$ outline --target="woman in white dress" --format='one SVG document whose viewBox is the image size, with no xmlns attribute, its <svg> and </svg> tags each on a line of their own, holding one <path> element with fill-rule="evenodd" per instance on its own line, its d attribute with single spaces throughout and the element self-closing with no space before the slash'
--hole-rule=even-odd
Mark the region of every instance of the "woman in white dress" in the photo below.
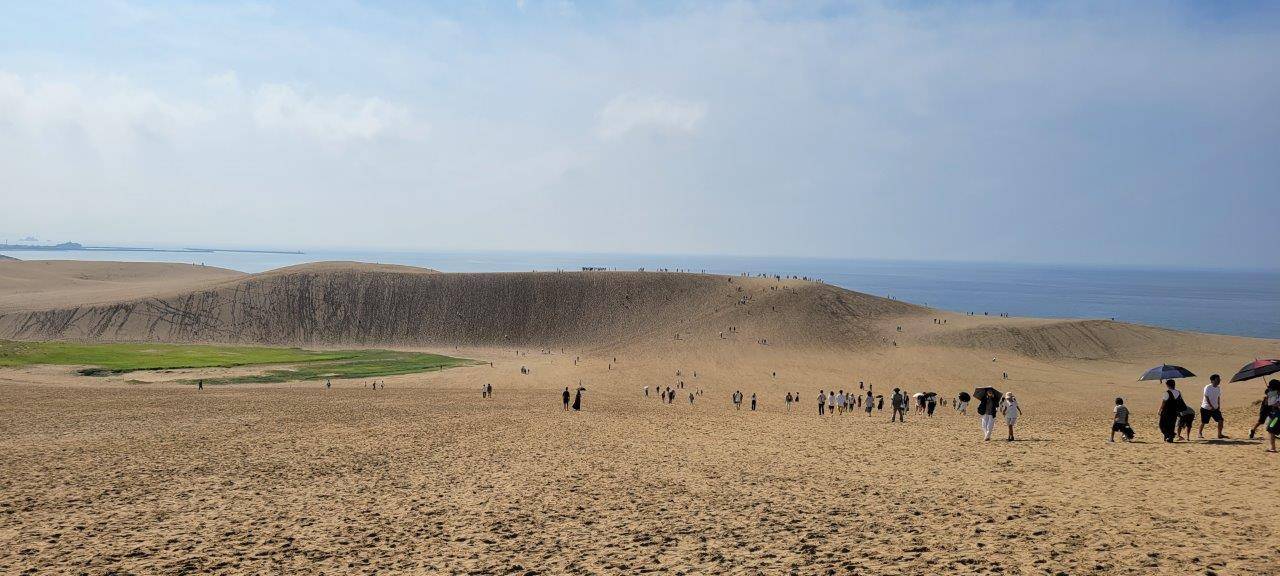
<svg viewBox="0 0 1280 576">
<path fill-rule="evenodd" d="M 1021 412 L 1018 402 L 1013 393 L 1007 393 L 1001 403 L 1000 408 L 1007 422 L 1009 434 L 1007 440 L 1014 441 L 1014 426 Z"/>
</svg>

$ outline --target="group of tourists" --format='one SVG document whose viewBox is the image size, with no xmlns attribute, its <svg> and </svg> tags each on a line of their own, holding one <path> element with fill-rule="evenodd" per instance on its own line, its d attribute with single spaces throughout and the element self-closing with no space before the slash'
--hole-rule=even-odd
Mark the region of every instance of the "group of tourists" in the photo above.
<svg viewBox="0 0 1280 576">
<path fill-rule="evenodd" d="M 1185 400 L 1174 379 L 1165 380 L 1165 387 L 1158 410 L 1158 425 L 1165 442 L 1190 441 L 1197 413 Z M 1280 380 L 1273 379 L 1268 382 L 1261 400 L 1257 420 L 1250 430 L 1249 439 L 1256 438 L 1260 427 L 1268 433 L 1270 446 L 1268 452 L 1277 452 L 1276 438 L 1280 435 Z M 1198 439 L 1204 439 L 1204 429 L 1211 421 L 1217 425 L 1216 439 L 1229 439 L 1224 433 L 1225 422 L 1222 411 L 1222 399 L 1221 378 L 1217 373 L 1210 376 L 1210 383 L 1203 388 L 1199 411 L 1199 427 L 1197 433 Z M 1132 440 L 1135 435 L 1128 421 L 1129 413 L 1122 398 L 1116 398 L 1116 406 L 1113 413 L 1112 442 L 1116 432 L 1120 432 L 1126 441 Z"/>
</svg>

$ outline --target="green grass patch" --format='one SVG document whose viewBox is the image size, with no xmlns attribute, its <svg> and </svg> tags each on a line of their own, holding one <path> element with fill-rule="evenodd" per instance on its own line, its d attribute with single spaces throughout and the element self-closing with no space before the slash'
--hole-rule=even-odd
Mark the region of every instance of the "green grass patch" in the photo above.
<svg viewBox="0 0 1280 576">
<path fill-rule="evenodd" d="M 271 369 L 257 375 L 206 379 L 207 383 L 280 382 L 284 381 L 379 377 L 443 369 L 473 363 L 468 360 L 433 354 L 382 350 L 313 351 L 296 348 L 280 348 L 244 346 L 114 343 L 88 344 L 62 342 L 17 342 L 0 340 L 0 367 L 14 367 L 40 364 L 89 366 L 80 373 L 87 375 L 104 375 L 142 370 L 231 367 L 263 365 L 290 365 L 290 369 Z"/>
</svg>

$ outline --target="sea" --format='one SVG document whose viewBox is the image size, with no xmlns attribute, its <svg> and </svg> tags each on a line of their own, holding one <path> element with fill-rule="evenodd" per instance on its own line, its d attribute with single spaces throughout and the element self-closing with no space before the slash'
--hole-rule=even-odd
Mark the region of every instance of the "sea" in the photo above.
<svg viewBox="0 0 1280 576">
<path fill-rule="evenodd" d="M 299 263 L 340 260 L 410 265 L 452 272 L 550 271 L 600 267 L 619 270 L 664 269 L 722 274 L 761 273 L 808 277 L 848 289 L 963 313 L 1040 317 L 1108 319 L 1192 331 L 1280 339 L 1280 270 L 1223 270 L 1066 265 L 682 255 L 602 254 L 537 252 L 441 252 L 328 250 L 301 253 L 110 251 L 23 251 L 2 252 L 21 259 L 57 259 L 177 262 L 223 267 L 246 272 L 259 272 Z"/>
</svg>

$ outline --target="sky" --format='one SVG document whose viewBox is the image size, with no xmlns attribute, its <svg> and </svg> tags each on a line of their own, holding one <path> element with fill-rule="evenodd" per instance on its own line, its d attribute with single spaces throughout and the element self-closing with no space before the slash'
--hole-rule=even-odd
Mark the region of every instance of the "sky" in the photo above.
<svg viewBox="0 0 1280 576">
<path fill-rule="evenodd" d="M 1280 203 L 1280 4 L 1260 2 L 584 2 L 528 0 L 488 3 L 350 2 L 170 2 L 47 0 L 0 2 L 0 237 L 117 245 L 665 253 L 1277 268 Z"/>
</svg>

